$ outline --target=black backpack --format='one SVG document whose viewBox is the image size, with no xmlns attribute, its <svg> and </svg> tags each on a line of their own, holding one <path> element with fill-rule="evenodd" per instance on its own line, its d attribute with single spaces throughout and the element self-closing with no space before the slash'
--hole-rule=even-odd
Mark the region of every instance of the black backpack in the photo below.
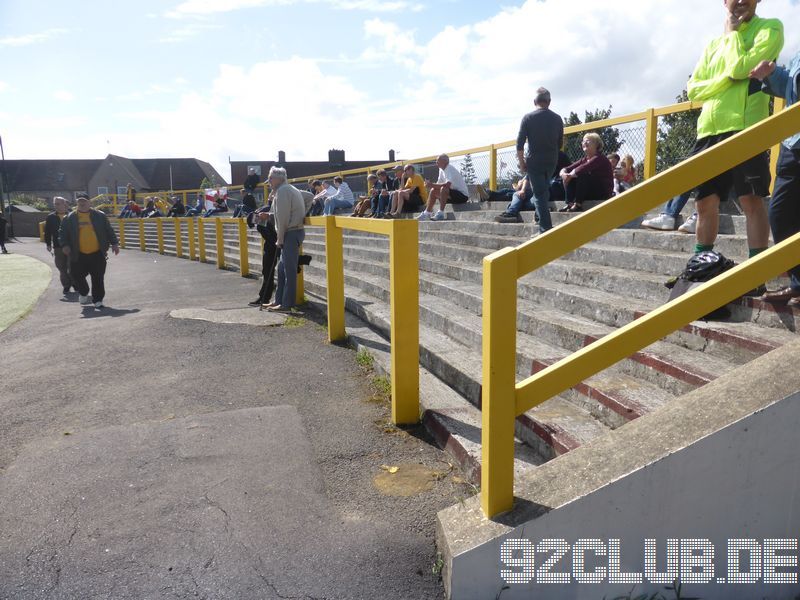
<svg viewBox="0 0 800 600">
<path fill-rule="evenodd" d="M 720 253 L 713 251 L 704 251 L 692 256 L 681 274 L 668 280 L 664 285 L 670 290 L 669 301 L 682 295 L 701 284 L 708 281 L 734 267 L 737 264 Z M 729 318 L 731 313 L 727 307 L 724 305 L 701 318 L 705 320 L 719 320 Z"/>
</svg>

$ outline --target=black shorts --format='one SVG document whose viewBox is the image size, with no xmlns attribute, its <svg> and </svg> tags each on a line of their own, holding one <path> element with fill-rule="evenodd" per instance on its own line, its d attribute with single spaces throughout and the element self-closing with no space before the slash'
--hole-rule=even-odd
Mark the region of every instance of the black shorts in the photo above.
<svg viewBox="0 0 800 600">
<path fill-rule="evenodd" d="M 451 204 L 460 204 L 468 202 L 468 197 L 458 190 L 451 188 L 448 201 Z"/>
<path fill-rule="evenodd" d="M 768 156 L 767 152 L 762 152 L 731 169 L 698 186 L 697 191 L 697 198 L 700 199 L 715 194 L 722 200 L 727 200 L 732 188 L 737 197 L 752 195 L 763 197 L 769 196 L 771 179 Z M 694 156 L 739 132 L 728 132 L 711 136 L 697 140 L 690 155 Z"/>
<path fill-rule="evenodd" d="M 419 189 L 419 188 L 414 187 L 408 199 L 404 203 L 403 208 L 403 212 L 412 212 L 423 204 L 423 201 Z"/>
</svg>

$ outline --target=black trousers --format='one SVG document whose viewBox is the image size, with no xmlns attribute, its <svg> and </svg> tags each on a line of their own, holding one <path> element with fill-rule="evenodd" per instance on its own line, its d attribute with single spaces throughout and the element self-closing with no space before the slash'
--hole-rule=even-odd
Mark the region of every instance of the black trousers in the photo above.
<svg viewBox="0 0 800 600">
<path fill-rule="evenodd" d="M 77 260 L 71 263 L 70 274 L 72 278 L 73 285 L 80 295 L 88 296 L 90 292 L 90 288 L 86 280 L 87 275 L 91 278 L 91 293 L 93 302 L 101 302 L 105 296 L 104 279 L 107 258 L 100 251 L 90 254 L 79 253 Z"/>
<path fill-rule="evenodd" d="M 266 241 L 264 247 L 264 251 L 262 259 L 262 274 L 263 276 L 261 289 L 259 295 L 262 304 L 269 303 L 275 290 L 275 271 L 280 252 L 275 243 L 271 243 Z"/>
<path fill-rule="evenodd" d="M 770 201 L 768 214 L 774 242 L 778 243 L 790 237 L 800 231 L 800 150 L 791 150 L 781 145 L 776 171 L 776 177 L 774 189 Z M 800 265 L 790 270 L 791 286 L 795 289 L 800 290 Z"/>
<path fill-rule="evenodd" d="M 70 265 L 69 257 L 63 254 L 62 248 L 54 246 L 53 249 L 54 262 L 59 272 L 60 282 L 64 290 L 67 290 L 72 284 L 71 276 L 69 271 Z"/>
<path fill-rule="evenodd" d="M 604 200 L 608 199 L 608 194 L 598 179 L 588 174 L 583 174 L 577 176 L 568 183 L 566 187 L 566 202 L 581 204 L 586 200 Z"/>
</svg>

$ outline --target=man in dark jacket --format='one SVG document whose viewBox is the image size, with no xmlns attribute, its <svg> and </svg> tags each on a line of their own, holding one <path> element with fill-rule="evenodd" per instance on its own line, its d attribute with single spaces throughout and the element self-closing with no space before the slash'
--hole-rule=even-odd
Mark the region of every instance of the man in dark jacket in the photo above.
<svg viewBox="0 0 800 600">
<path fill-rule="evenodd" d="M 256 189 L 260 182 L 259 176 L 255 172 L 255 168 L 249 168 L 249 173 L 245 180 L 243 184 L 243 195 L 250 194 L 254 196 L 256 195 L 255 193 Z"/>
<path fill-rule="evenodd" d="M 119 254 L 118 238 L 105 214 L 91 208 L 88 195 L 79 195 L 77 201 L 77 210 L 72 212 L 63 219 L 59 234 L 59 241 L 63 252 L 70 260 L 70 272 L 73 284 L 79 294 L 80 305 L 90 305 L 93 301 L 95 308 L 102 308 L 105 294 L 104 277 L 106 269 L 107 253 L 110 247 L 115 255 Z M 89 297 L 90 289 L 86 279 L 88 274 L 91 279 L 91 301 Z"/>
<path fill-rule="evenodd" d="M 275 270 L 280 250 L 276 247 L 277 239 L 277 233 L 275 228 L 273 215 L 269 213 L 267 207 L 263 207 L 247 215 L 247 223 L 251 228 L 255 226 L 263 238 L 262 275 L 262 283 L 258 298 L 248 304 L 252 306 L 260 307 L 265 304 L 269 304 L 275 289 Z"/>
<path fill-rule="evenodd" d="M 69 271 L 69 260 L 62 250 L 59 238 L 59 232 L 61 224 L 67 213 L 67 202 L 65 198 L 57 196 L 53 198 L 53 205 L 54 211 L 49 214 L 46 219 L 44 232 L 46 245 L 48 252 L 52 252 L 56 266 L 59 272 L 60 280 L 64 295 L 69 294 L 72 283 Z"/>
</svg>

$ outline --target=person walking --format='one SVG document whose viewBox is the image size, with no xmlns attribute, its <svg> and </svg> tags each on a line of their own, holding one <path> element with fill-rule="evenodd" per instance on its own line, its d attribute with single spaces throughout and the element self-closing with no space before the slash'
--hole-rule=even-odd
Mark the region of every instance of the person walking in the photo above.
<svg viewBox="0 0 800 600">
<path fill-rule="evenodd" d="M 275 191 L 273 209 L 277 238 L 275 243 L 281 254 L 278 266 L 278 277 L 275 301 L 265 307 L 273 311 L 288 311 L 295 305 L 298 261 L 300 247 L 305 237 L 304 224 L 306 204 L 300 191 L 287 182 L 287 174 L 285 168 L 271 167 L 268 179 L 270 189 Z"/>
<path fill-rule="evenodd" d="M 103 308 L 103 300 L 105 296 L 104 279 L 109 246 L 115 255 L 119 254 L 118 238 L 105 214 L 92 208 L 87 194 L 79 194 L 77 200 L 77 210 L 73 211 L 62 220 L 59 235 L 59 241 L 62 251 L 70 260 L 69 267 L 73 285 L 79 293 L 79 301 L 82 306 L 90 305 L 93 301 L 95 308 Z M 86 280 L 87 274 L 91 280 L 91 300 L 90 297 L 90 288 Z"/>
<path fill-rule="evenodd" d="M 64 295 L 68 294 L 71 290 L 72 282 L 69 271 L 69 260 L 62 250 L 59 238 L 59 231 L 63 220 L 67 214 L 67 200 L 63 197 L 57 196 L 53 198 L 53 205 L 54 211 L 49 214 L 46 218 L 44 232 L 47 251 L 52 253 L 56 267 L 59 272 L 60 281 Z"/>
<path fill-rule="evenodd" d="M 521 122 L 516 146 L 520 172 L 527 173 L 528 181 L 532 189 L 533 201 L 539 221 L 539 230 L 542 234 L 553 227 L 549 210 L 550 190 L 550 182 L 559 159 L 559 151 L 563 144 L 563 119 L 549 108 L 551 101 L 551 94 L 546 88 L 540 87 L 536 92 L 534 100 L 535 110 L 525 115 Z M 526 158 L 524 150 L 526 141 L 528 150 Z"/>
</svg>

